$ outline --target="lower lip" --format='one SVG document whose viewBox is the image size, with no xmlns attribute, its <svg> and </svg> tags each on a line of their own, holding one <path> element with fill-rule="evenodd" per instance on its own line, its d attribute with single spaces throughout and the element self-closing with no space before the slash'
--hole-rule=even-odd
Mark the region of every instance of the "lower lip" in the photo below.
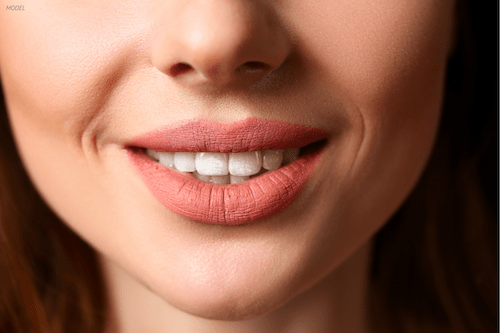
<svg viewBox="0 0 500 333">
<path fill-rule="evenodd" d="M 223 225 L 238 225 L 254 222 L 274 215 L 282 211 L 295 200 L 309 179 L 315 166 L 320 161 L 321 151 L 300 157 L 295 161 L 275 171 L 265 173 L 242 183 L 226 185 L 216 185 L 200 181 L 191 176 L 185 175 L 165 167 L 149 158 L 143 150 L 134 148 L 127 149 L 129 159 L 150 191 L 166 208 L 187 218 L 205 223 Z"/>
</svg>

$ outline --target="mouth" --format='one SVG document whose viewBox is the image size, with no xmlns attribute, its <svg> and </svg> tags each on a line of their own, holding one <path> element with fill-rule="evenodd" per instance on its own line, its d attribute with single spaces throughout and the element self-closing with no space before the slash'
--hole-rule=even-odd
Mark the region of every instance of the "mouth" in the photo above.
<svg viewBox="0 0 500 333">
<path fill-rule="evenodd" d="M 154 161 L 168 168 L 193 177 L 201 181 L 218 185 L 237 184 L 279 169 L 293 162 L 301 157 L 313 154 L 321 150 L 326 143 L 326 139 L 322 139 L 303 147 L 297 148 L 293 148 L 233 153 L 207 152 L 161 152 L 145 148 L 140 148 L 146 155 Z"/>
<path fill-rule="evenodd" d="M 128 142 L 126 146 L 129 159 L 154 197 L 168 209 L 190 219 L 212 224 L 237 225 L 256 221 L 279 213 L 295 200 L 308 180 L 315 166 L 318 162 L 329 135 L 319 129 L 276 121 L 251 118 L 230 124 L 222 124 L 199 120 L 193 121 L 147 133 Z"/>
</svg>

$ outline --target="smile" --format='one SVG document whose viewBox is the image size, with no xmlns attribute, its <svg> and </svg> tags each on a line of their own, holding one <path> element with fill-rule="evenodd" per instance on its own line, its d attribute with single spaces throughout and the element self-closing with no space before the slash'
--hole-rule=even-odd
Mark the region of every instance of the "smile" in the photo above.
<svg viewBox="0 0 500 333">
<path fill-rule="evenodd" d="M 282 165 L 286 165 L 295 161 L 299 155 L 299 148 L 292 148 L 290 149 L 285 149 L 232 153 L 198 152 L 200 153 L 186 152 L 158 152 L 149 149 L 145 151 L 147 155 L 164 166 L 175 169 L 181 172 L 191 173 L 198 180 L 219 185 L 234 184 L 246 181 L 269 171 L 273 171 L 279 169 Z"/>
<path fill-rule="evenodd" d="M 295 200 L 306 183 L 319 160 L 328 134 L 318 129 L 284 122 L 251 118 L 230 124 L 222 124 L 201 120 L 194 121 L 148 133 L 129 141 L 126 146 L 129 159 L 154 197 L 168 209 L 193 220 L 214 224 L 236 225 L 256 221 L 279 213 Z"/>
</svg>

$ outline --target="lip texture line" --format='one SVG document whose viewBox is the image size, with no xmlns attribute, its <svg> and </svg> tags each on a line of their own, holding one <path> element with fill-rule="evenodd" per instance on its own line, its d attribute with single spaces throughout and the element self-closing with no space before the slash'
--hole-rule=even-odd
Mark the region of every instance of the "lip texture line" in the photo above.
<svg viewBox="0 0 500 333">
<path fill-rule="evenodd" d="M 299 194 L 305 185 L 321 156 L 321 150 L 313 154 L 301 156 L 295 161 L 274 171 L 269 171 L 264 174 L 241 183 L 225 185 L 216 185 L 200 181 L 191 176 L 182 174 L 161 165 L 148 157 L 142 147 L 160 151 L 207 151 L 234 152 L 301 147 L 327 137 L 327 133 L 313 128 L 276 121 L 257 119 L 247 119 L 231 124 L 219 124 L 201 120 L 183 124 L 174 128 L 166 128 L 140 136 L 127 143 L 127 151 L 129 159 L 152 194 L 168 209 L 193 220 L 214 224 L 235 225 L 252 222 L 274 215 L 285 209 Z"/>
</svg>

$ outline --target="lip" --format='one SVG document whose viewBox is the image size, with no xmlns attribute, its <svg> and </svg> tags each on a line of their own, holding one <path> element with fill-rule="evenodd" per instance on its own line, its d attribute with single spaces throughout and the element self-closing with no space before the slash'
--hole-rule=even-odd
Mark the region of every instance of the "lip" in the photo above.
<svg viewBox="0 0 500 333">
<path fill-rule="evenodd" d="M 322 154 L 322 149 L 312 154 L 301 156 L 293 162 L 274 171 L 269 171 L 264 174 L 241 183 L 225 185 L 216 185 L 200 181 L 192 176 L 183 174 L 165 167 L 148 157 L 143 148 L 150 149 L 161 152 L 241 152 L 272 149 L 298 148 L 329 137 L 329 134 L 316 128 L 272 120 L 249 118 L 230 124 L 223 124 L 202 120 L 188 121 L 144 134 L 125 143 L 129 160 L 134 167 L 153 196 L 168 209 L 189 219 L 211 224 L 236 225 L 253 222 L 279 213 L 295 200 L 309 179 Z"/>
</svg>

